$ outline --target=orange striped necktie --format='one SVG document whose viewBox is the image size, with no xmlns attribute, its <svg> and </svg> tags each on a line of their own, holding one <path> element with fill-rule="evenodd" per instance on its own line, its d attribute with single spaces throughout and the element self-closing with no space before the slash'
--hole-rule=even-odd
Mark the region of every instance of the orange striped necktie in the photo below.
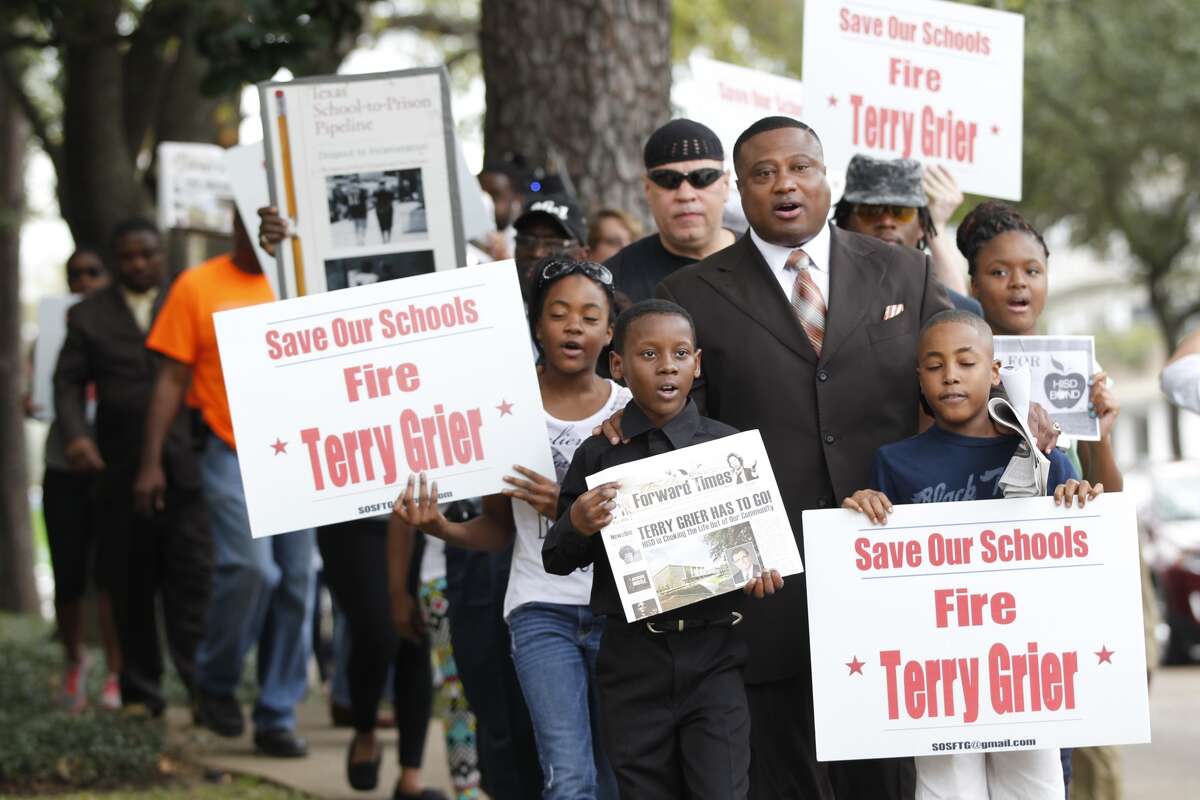
<svg viewBox="0 0 1200 800">
<path fill-rule="evenodd" d="M 792 290 L 790 301 L 797 318 L 810 342 L 818 356 L 821 352 L 825 328 L 826 308 L 824 300 L 809 271 L 812 261 L 802 249 L 796 249 L 791 252 L 785 264 L 785 270 L 794 270 L 797 274 Z"/>
</svg>

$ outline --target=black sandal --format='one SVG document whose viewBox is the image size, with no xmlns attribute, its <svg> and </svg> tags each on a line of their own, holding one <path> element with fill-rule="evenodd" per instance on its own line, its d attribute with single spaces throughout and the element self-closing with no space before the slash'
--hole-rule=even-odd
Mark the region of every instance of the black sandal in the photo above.
<svg viewBox="0 0 1200 800">
<path fill-rule="evenodd" d="M 371 791 L 377 787 L 383 747 L 379 747 L 376 757 L 372 761 L 356 762 L 352 761 L 357 735 L 351 741 L 347 752 L 346 763 L 346 772 L 348 782 L 352 788 L 358 791 Z"/>
<path fill-rule="evenodd" d="M 401 792 L 398 783 L 392 795 L 393 800 L 450 800 L 443 792 L 438 790 L 427 788 L 416 794 L 410 794 Z"/>
</svg>

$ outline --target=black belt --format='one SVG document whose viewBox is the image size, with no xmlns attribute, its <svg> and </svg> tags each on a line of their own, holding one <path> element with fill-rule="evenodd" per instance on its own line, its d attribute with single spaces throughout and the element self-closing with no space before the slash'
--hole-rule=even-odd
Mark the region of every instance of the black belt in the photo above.
<svg viewBox="0 0 1200 800">
<path fill-rule="evenodd" d="M 735 626 L 742 621 L 743 615 L 737 612 L 732 612 L 726 617 L 712 620 L 696 619 L 689 619 L 667 620 L 656 622 L 648 622 L 644 625 L 651 634 L 663 634 L 678 633 L 688 630 L 693 630 L 709 628 L 723 628 Z"/>
</svg>

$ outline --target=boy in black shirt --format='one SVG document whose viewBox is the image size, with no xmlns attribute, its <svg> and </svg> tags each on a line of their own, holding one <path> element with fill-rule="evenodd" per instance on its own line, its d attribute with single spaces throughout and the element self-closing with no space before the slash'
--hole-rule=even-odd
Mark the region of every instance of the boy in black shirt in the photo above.
<svg viewBox="0 0 1200 800">
<path fill-rule="evenodd" d="M 614 446 L 601 436 L 593 436 L 579 446 L 559 492 L 559 518 L 544 540 L 543 561 L 548 573 L 564 575 L 593 564 L 592 613 L 609 615 L 596 665 L 602 732 L 622 797 L 652 800 L 689 796 L 698 800 L 736 800 L 748 795 L 749 719 L 742 674 L 747 648 L 731 631 L 741 618 L 742 595 L 730 592 L 659 615 L 656 609 L 638 609 L 638 621 L 627 624 L 599 531 L 611 521 L 617 484 L 607 483 L 588 491 L 585 477 L 607 468 L 736 433 L 727 425 L 701 416 L 688 394 L 700 371 L 700 351 L 696 349 L 694 324 L 686 311 L 673 303 L 655 300 L 637 304 L 620 316 L 614 330 L 611 366 L 614 379 L 624 379 L 633 396 L 621 420 L 627 443 Z M 749 582 L 743 591 L 761 597 L 775 592 L 784 583 L 774 569 Z"/>
</svg>

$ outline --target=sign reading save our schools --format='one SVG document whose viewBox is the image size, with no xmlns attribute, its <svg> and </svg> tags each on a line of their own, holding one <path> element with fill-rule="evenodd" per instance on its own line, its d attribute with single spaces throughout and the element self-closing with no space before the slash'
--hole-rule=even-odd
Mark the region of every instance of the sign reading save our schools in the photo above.
<svg viewBox="0 0 1200 800">
<path fill-rule="evenodd" d="M 214 317 L 253 536 L 257 537 L 386 513 L 411 474 L 424 473 L 438 482 L 439 500 L 446 502 L 498 492 L 515 463 L 553 475 L 543 413 L 515 269 L 509 260 L 218 313 Z"/>
<path fill-rule="evenodd" d="M 809 0 L 805 3 L 803 65 L 806 121 L 814 126 L 823 141 L 827 165 L 841 171 L 855 152 L 881 158 L 911 158 L 947 166 L 964 191 L 1018 201 L 1021 197 L 1022 111 L 1024 21 L 1020 15 L 965 4 L 930 0 Z"/>
<path fill-rule="evenodd" d="M 1051 498 L 898 505 L 885 526 L 872 526 L 863 514 L 844 510 L 803 512 L 818 759 L 832 760 L 1136 743 L 1150 741 L 1136 520 L 1131 499 L 1119 494 L 1103 495 L 1082 509 L 1056 506 Z"/>
</svg>

